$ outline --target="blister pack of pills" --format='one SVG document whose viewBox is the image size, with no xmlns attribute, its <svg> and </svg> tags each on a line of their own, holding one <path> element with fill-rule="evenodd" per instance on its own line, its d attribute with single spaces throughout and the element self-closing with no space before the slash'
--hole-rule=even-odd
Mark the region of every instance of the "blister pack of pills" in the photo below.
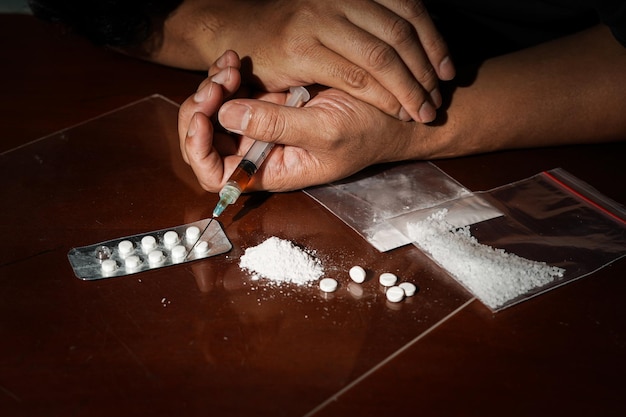
<svg viewBox="0 0 626 417">
<path fill-rule="evenodd" d="M 177 264 L 185 263 L 218 255 L 230 251 L 232 246 L 218 221 L 209 219 L 205 219 L 195 222 L 170 228 L 115 239 L 87 246 L 72 248 L 67 255 L 76 276 L 84 280 L 94 280 L 133 274 Z M 208 224 L 206 231 L 200 235 Z"/>
</svg>

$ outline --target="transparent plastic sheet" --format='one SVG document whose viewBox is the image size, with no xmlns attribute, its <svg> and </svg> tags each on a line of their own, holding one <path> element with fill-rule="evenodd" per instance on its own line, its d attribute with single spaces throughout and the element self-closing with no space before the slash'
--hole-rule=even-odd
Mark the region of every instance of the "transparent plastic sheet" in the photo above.
<svg viewBox="0 0 626 417">
<path fill-rule="evenodd" d="M 388 222 L 387 220 L 472 194 L 471 192 L 430 162 L 419 161 L 388 166 L 388 165 L 373 167 L 345 180 L 305 190 L 305 192 L 351 227 L 379 251 L 384 252 L 411 243 L 409 239 Z M 477 215 L 484 216 L 486 211 L 476 211 Z M 479 219 L 483 220 L 499 213 L 492 213 L 485 217 Z"/>
<path fill-rule="evenodd" d="M 558 168 L 488 191 L 477 193 L 424 210 L 403 215 L 389 221 L 406 236 L 412 236 L 414 225 L 421 224 L 435 213 L 443 212 L 451 216 L 453 229 L 469 223 L 482 210 L 491 211 L 495 208 L 504 215 L 474 224 L 470 229 L 471 235 L 481 244 L 533 262 L 544 263 L 548 267 L 564 269 L 562 276 L 556 276 L 548 282 L 533 286 L 533 283 L 521 283 L 532 288 L 520 293 L 513 290 L 502 303 L 489 302 L 489 293 L 479 294 L 470 288 L 473 283 L 467 278 L 451 272 L 451 263 L 462 260 L 437 258 L 424 249 L 425 241 L 413 243 L 425 251 L 431 258 L 491 309 L 498 311 L 590 274 L 626 255 L 626 209 L 603 195 L 594 188 L 562 169 Z M 492 282 L 494 292 L 500 281 L 508 277 L 481 277 Z"/>
<path fill-rule="evenodd" d="M 282 194 L 264 201 L 264 206 L 246 212 L 225 228 L 234 245 L 230 254 L 163 268 L 139 275 L 85 282 L 74 279 L 67 255 L 74 245 L 98 242 L 111 248 L 113 257 L 122 265 L 118 244 L 127 238 L 137 245 L 147 232 L 163 247 L 165 231 L 178 230 L 181 237 L 184 228 L 209 214 L 216 200 L 200 188 L 193 172 L 180 156 L 176 124 L 178 105 L 156 94 L 0 155 L 0 198 L 3 236 L 9 237 L 0 243 L 0 290 L 13 312 L 7 319 L 20 325 L 9 325 L 5 346 L 8 371 L 23 374 L 23 381 L 39 381 L 40 367 L 62 376 L 52 388 L 41 383 L 23 385 L 30 404 L 45 404 L 49 397 L 82 392 L 90 398 L 87 413 L 109 400 L 111 387 L 130 391 L 141 385 L 147 389 L 138 391 L 138 414 L 182 414 L 180 405 L 167 403 L 168 397 L 152 395 L 156 386 L 146 385 L 146 369 L 158 389 L 180 391 L 181 402 L 222 415 L 272 415 L 295 416 L 315 415 L 342 394 L 373 374 L 473 301 L 473 296 L 445 275 L 426 273 L 422 254 L 372 257 L 368 246 L 350 234 L 335 233 L 337 224 L 322 211 L 310 210 L 312 200 L 298 193 Z M 322 293 L 318 286 L 279 285 L 263 280 L 254 281 L 238 264 L 244 249 L 278 233 L 305 248 L 315 249 L 330 276 L 338 278 L 339 288 L 333 294 Z M 398 279 L 409 279 L 418 285 L 418 293 L 396 304 L 388 301 L 374 274 L 388 270 L 401 272 Z M 362 285 L 351 281 L 347 272 L 355 263 L 364 263 L 370 275 Z M 80 354 L 68 356 L 66 350 L 58 348 L 59 335 L 72 339 Z M 189 390 L 177 390 L 179 379 L 172 379 L 172 369 L 187 370 L 179 378 Z M 102 335 L 116 335 L 113 343 L 102 343 Z M 288 204 L 292 217 L 285 228 L 285 209 Z M 23 369 L 24 359 L 42 366 Z M 86 368 L 83 363 L 86 356 L 97 358 Z M 107 383 L 93 385 L 94 375 Z M 47 320 L 59 326 L 39 325 Z M 132 365 L 111 367 L 111 362 Z M 87 263 L 93 261 L 93 245 Z M 68 367 L 76 371 L 66 376 Z M 62 407 L 51 414 L 62 414 Z"/>
</svg>

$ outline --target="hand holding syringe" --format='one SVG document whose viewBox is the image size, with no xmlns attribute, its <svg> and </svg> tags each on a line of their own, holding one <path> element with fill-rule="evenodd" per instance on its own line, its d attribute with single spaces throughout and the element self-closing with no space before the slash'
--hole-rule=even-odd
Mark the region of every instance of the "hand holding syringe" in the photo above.
<svg viewBox="0 0 626 417">
<path fill-rule="evenodd" d="M 259 141 L 255 141 L 243 158 L 236 169 L 230 177 L 226 184 L 219 193 L 220 199 L 213 212 L 213 218 L 219 217 L 227 206 L 234 203 L 246 188 L 252 177 L 256 172 L 264 161 L 272 149 L 275 144 Z M 291 87 L 289 96 L 286 102 L 286 106 L 298 107 L 307 102 L 310 98 L 308 91 L 303 87 Z"/>
<path fill-rule="evenodd" d="M 212 213 L 212 217 L 200 234 L 193 246 L 195 248 L 201 240 L 213 220 L 221 215 L 227 206 L 234 203 L 246 188 L 252 177 L 256 172 L 264 161 L 272 149 L 275 144 L 259 141 L 255 141 L 245 155 L 225 185 L 219 193 L 220 199 Z M 309 92 L 303 87 L 291 87 L 289 96 L 286 102 L 286 106 L 298 107 L 307 102 L 310 98 Z M 184 258 L 187 260 L 188 255 Z"/>
</svg>

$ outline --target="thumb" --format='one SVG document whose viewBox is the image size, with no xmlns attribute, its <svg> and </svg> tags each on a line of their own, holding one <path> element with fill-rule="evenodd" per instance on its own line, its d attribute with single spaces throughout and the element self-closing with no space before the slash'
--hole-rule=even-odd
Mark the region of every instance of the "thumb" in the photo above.
<svg viewBox="0 0 626 417">
<path fill-rule="evenodd" d="M 298 108 L 283 106 L 265 101 L 252 99 L 236 99 L 223 104 L 218 113 L 218 120 L 223 127 L 231 132 L 241 134 L 253 139 L 265 142 L 291 144 L 295 137 L 304 137 L 297 132 L 310 132 L 308 124 L 308 118 L 302 118 L 303 114 Z"/>
</svg>

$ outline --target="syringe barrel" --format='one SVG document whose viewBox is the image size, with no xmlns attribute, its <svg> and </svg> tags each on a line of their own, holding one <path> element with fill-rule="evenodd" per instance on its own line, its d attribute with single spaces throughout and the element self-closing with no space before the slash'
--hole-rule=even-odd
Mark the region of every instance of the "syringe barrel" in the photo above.
<svg viewBox="0 0 626 417">
<path fill-rule="evenodd" d="M 250 175 L 254 174 L 256 171 L 267 157 L 274 145 L 273 143 L 262 142 L 260 141 L 255 141 L 245 155 L 242 162 L 247 161 L 253 164 L 255 168 L 254 172 L 249 172 Z"/>
<path fill-rule="evenodd" d="M 251 162 L 255 167 L 254 172 L 247 171 L 251 176 L 259 168 L 272 149 L 275 144 L 259 141 L 255 141 L 243 158 L 242 162 L 247 161 Z M 286 103 L 286 106 L 295 107 L 299 107 L 310 99 L 310 93 L 303 87 L 291 87 L 289 96 Z"/>
</svg>

